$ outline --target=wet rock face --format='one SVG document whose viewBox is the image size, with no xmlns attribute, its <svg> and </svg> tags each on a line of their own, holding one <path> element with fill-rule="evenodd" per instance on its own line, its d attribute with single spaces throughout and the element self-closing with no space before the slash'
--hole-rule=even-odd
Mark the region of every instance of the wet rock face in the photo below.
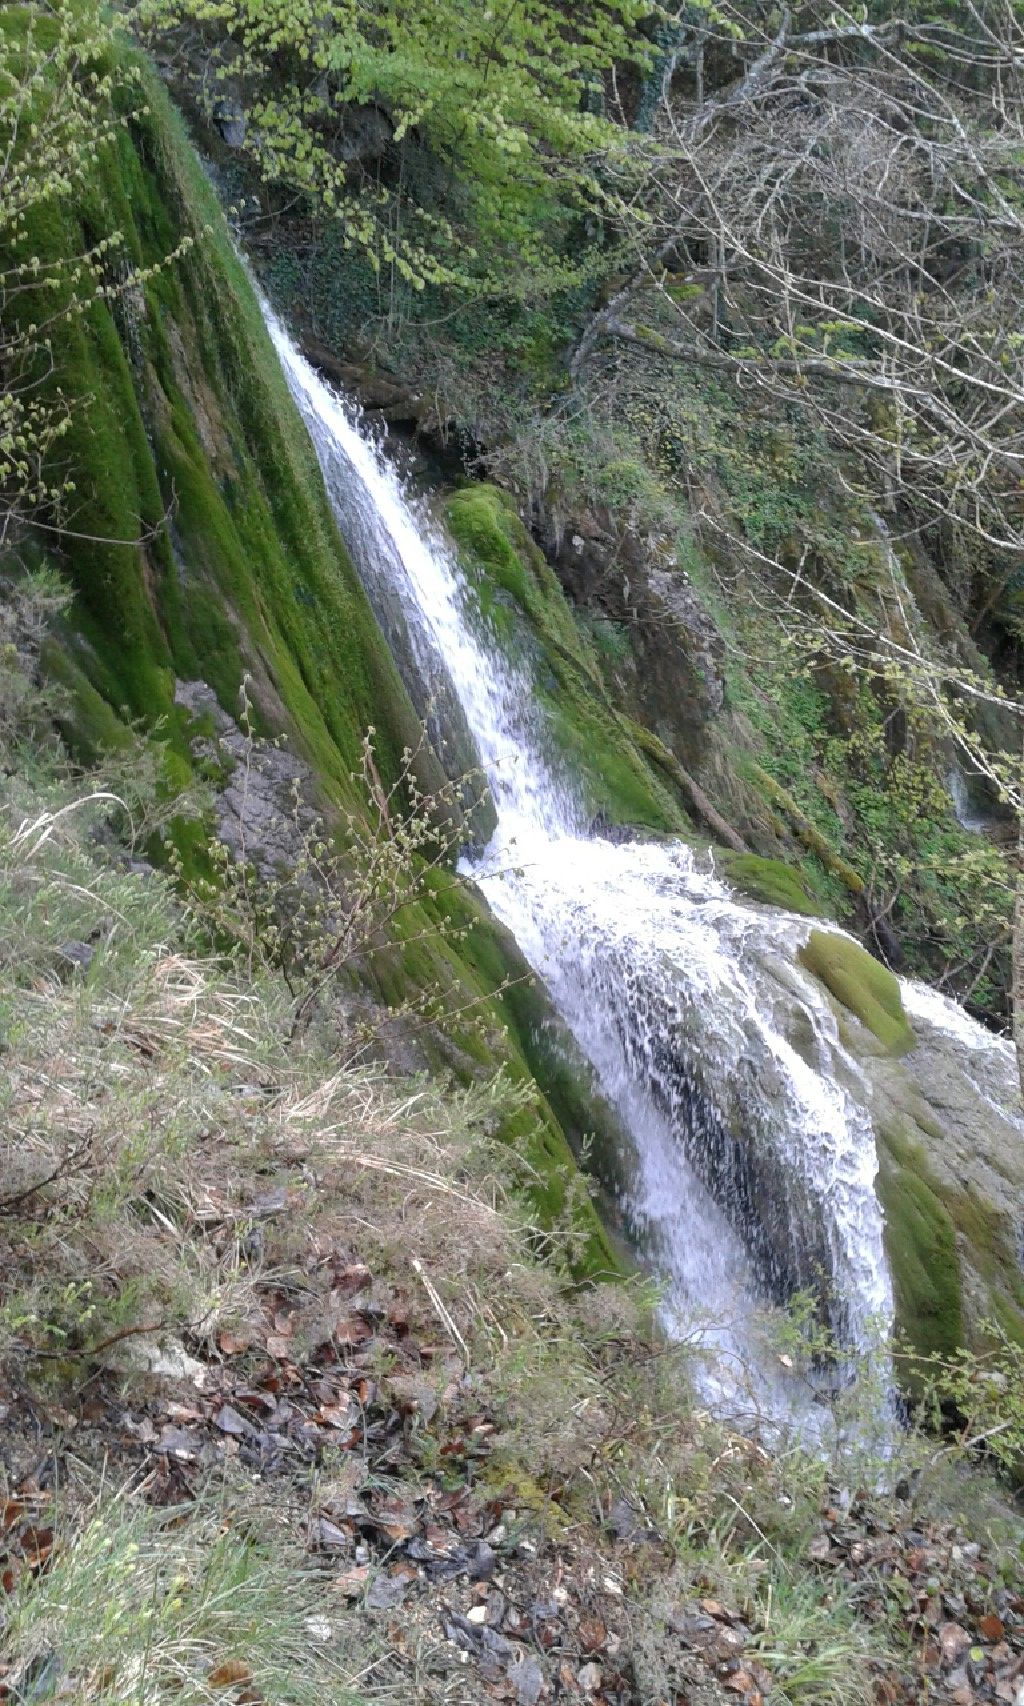
<svg viewBox="0 0 1024 1706">
<path fill-rule="evenodd" d="M 654 1091 L 672 1120 L 684 1155 L 745 1244 L 762 1286 L 774 1302 L 782 1306 L 803 1291 L 822 1297 L 822 1317 L 841 1338 L 848 1327 L 823 1198 L 798 1174 L 780 1147 L 772 1109 L 763 1107 L 756 1085 L 746 1085 L 741 1071 L 730 1086 L 717 1086 L 714 1095 L 689 1056 L 686 1045 L 677 1039 L 675 1048 L 669 1041 L 662 1054 Z"/>
<path fill-rule="evenodd" d="M 620 1021 L 625 1051 L 646 1083 L 651 1098 L 667 1118 L 682 1156 L 742 1241 L 764 1295 L 781 1306 L 803 1291 L 821 1298 L 821 1318 L 842 1338 L 849 1328 L 840 1258 L 832 1240 L 828 1196 L 787 1143 L 786 1088 L 776 1063 L 760 1049 L 753 1034 L 727 1068 L 708 1057 L 709 1038 L 696 1014 L 670 1002 L 662 1008 L 659 989 L 652 985 L 646 988 L 646 1023 L 634 1029 L 632 1014 L 624 1012 Z"/>
<path fill-rule="evenodd" d="M 978 1344 L 984 1337 L 984 1323 L 994 1321 L 1013 1336 L 1024 1334 L 1024 1269 L 1021 1264 L 1020 1232 L 1024 1221 L 1024 1135 L 1010 1049 L 993 1037 L 985 1050 L 917 1015 L 911 1017 L 919 1043 L 900 1064 L 867 1059 L 879 1140 L 880 1182 L 886 1206 L 894 1277 L 899 1280 L 901 1264 L 909 1267 L 907 1244 L 915 1241 L 931 1286 L 897 1285 L 897 1304 L 916 1343 L 944 1330 L 946 1338 Z M 941 1257 L 948 1247 L 955 1292 L 948 1281 Z"/>
<path fill-rule="evenodd" d="M 994 1322 L 1013 1337 L 1024 1337 L 1024 1269 L 1020 1239 L 1024 1220 L 1024 1119 L 1012 1048 L 924 987 L 904 983 L 900 989 L 914 1044 L 901 1058 L 894 1058 L 879 1039 L 837 1000 L 835 1006 L 843 1052 L 835 1054 L 834 1074 L 870 1113 L 875 1133 L 879 1167 L 877 1185 L 885 1216 L 886 1250 L 893 1283 L 897 1327 L 920 1354 L 952 1354 L 961 1343 L 979 1348 L 986 1340 L 986 1324 Z"/>
<path fill-rule="evenodd" d="M 604 512 L 585 512 L 562 531 L 548 523 L 541 528 L 542 541 L 565 589 L 577 605 L 623 628 L 629 639 L 628 654 L 616 659 L 615 669 L 620 689 L 658 734 L 690 763 L 699 758 L 702 745 L 701 732 L 725 706 L 722 639 L 666 541 L 627 533 Z"/>
<path fill-rule="evenodd" d="M 219 768 L 224 780 L 213 796 L 218 838 L 226 845 L 233 859 L 250 861 L 262 877 L 270 879 L 299 860 L 303 839 L 316 821 L 314 778 L 310 767 L 287 748 L 247 733 L 221 707 L 213 690 L 203 681 L 177 681 L 174 700 L 210 731 L 196 735 L 192 744 L 195 757 Z"/>
</svg>

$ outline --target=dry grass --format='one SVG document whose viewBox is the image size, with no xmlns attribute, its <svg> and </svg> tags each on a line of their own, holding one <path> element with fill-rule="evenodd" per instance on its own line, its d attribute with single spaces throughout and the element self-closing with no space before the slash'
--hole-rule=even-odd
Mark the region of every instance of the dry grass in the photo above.
<svg viewBox="0 0 1024 1706">
<path fill-rule="evenodd" d="M 354 1246 L 424 1293 L 454 1343 L 518 1341 L 534 1319 L 537 1344 L 547 1337 L 558 1288 L 526 1254 L 530 1229 L 510 1188 L 515 1159 L 489 1135 L 524 1094 L 500 1079 L 457 1092 L 428 1082 L 396 1083 L 382 1068 L 339 1066 L 324 1047 L 325 1028 L 289 1040 L 289 993 L 280 981 L 201 953 L 165 879 L 153 870 L 128 868 L 108 846 L 110 815 L 122 809 L 109 792 L 95 790 L 62 803 L 10 811 L 0 823 L 0 993 L 6 1068 L 0 1150 L 0 1259 L 7 1279 L 0 1311 L 0 1354 L 21 1379 L 43 1376 L 54 1358 L 88 1361 L 141 1329 L 155 1339 L 208 1343 L 256 1309 L 256 1290 L 273 1276 L 301 1295 L 323 1250 Z"/>
</svg>

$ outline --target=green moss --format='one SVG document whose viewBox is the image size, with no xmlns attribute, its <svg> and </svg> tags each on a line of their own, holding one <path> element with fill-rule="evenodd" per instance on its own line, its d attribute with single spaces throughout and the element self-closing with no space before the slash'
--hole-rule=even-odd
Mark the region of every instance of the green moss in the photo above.
<svg viewBox="0 0 1024 1706">
<path fill-rule="evenodd" d="M 885 1246 L 893 1282 L 897 1330 L 918 1357 L 953 1354 L 963 1341 L 962 1283 L 954 1222 L 931 1180 L 921 1154 L 894 1132 L 881 1133 L 878 1190 L 885 1218 Z"/>
<path fill-rule="evenodd" d="M 149 724 L 173 717 L 174 676 L 205 677 L 231 713 L 246 669 L 264 726 L 288 733 L 334 798 L 350 801 L 361 736 L 371 722 L 377 730 L 377 758 L 386 779 L 396 776 L 403 747 L 419 745 L 415 716 L 334 524 L 311 445 L 288 393 L 247 275 L 238 260 L 221 213 L 161 85 L 146 73 L 146 109 L 97 160 L 94 188 L 72 207 L 50 204 L 32 220 L 21 247 L 42 257 L 72 255 L 117 231 L 123 235 L 122 262 L 149 273 L 143 285 L 53 324 L 53 383 L 77 402 L 59 452 L 77 487 L 67 506 L 68 534 L 47 540 L 77 594 L 72 612 L 74 672 L 112 710 Z M 96 706 L 80 691 L 81 745 L 93 744 Z M 25 293 L 16 306 L 28 319 L 61 306 Z M 182 262 L 160 263 L 184 238 L 195 243 Z M 423 781 L 436 785 L 441 772 L 426 754 Z"/>
<path fill-rule="evenodd" d="M 757 764 L 747 763 L 747 773 L 768 799 L 782 811 L 789 820 L 798 838 L 821 862 L 827 871 L 839 878 L 853 894 L 862 894 L 864 883 L 858 872 L 830 846 L 827 840 L 806 816 L 790 793 Z"/>
<path fill-rule="evenodd" d="M 799 954 L 800 962 L 826 986 L 836 999 L 859 1019 L 893 1056 L 905 1053 L 915 1046 L 915 1036 L 905 1016 L 897 978 L 855 941 L 831 932 L 814 929 Z"/>
<path fill-rule="evenodd" d="M 731 885 L 747 896 L 764 904 L 775 906 L 806 916 L 821 916 L 821 908 L 807 892 L 802 874 L 798 869 L 780 860 L 763 858 L 752 854 L 741 854 L 727 849 L 716 853 L 716 860 Z"/>
<path fill-rule="evenodd" d="M 62 733 L 75 759 L 86 765 L 94 764 L 104 752 L 126 748 L 131 739 L 130 731 L 89 679 L 69 648 L 49 640 L 43 648 L 42 666 L 49 679 L 59 683 L 67 692 L 67 713 L 61 717 Z"/>
<path fill-rule="evenodd" d="M 482 484 L 463 489 L 452 497 L 448 506 L 448 527 L 458 545 L 486 568 L 493 581 L 520 604 L 524 612 L 528 611 L 529 599 L 528 579 L 531 553 L 526 549 L 525 531 L 496 487 Z"/>
<path fill-rule="evenodd" d="M 475 485 L 454 493 L 447 505 L 447 522 L 483 612 L 502 644 L 527 659 L 549 737 L 571 773 L 583 779 L 589 808 L 617 823 L 637 825 L 665 833 L 686 833 L 690 826 L 678 798 L 666 786 L 610 700 L 592 640 L 576 622 L 557 579 L 503 493 L 493 486 Z"/>
</svg>

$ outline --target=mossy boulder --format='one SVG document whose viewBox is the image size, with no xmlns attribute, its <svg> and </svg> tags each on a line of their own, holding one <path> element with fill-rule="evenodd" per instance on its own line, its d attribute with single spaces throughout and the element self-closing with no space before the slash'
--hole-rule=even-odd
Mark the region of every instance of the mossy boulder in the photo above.
<svg viewBox="0 0 1024 1706">
<path fill-rule="evenodd" d="M 852 939 L 836 933 L 814 929 L 799 954 L 801 964 L 825 985 L 832 995 L 870 1031 L 891 1055 L 900 1055 L 912 1049 L 916 1040 L 904 1010 L 898 979 Z"/>
<path fill-rule="evenodd" d="M 923 1153 L 892 1127 L 878 1133 L 879 1172 L 878 1191 L 885 1219 L 885 1246 L 892 1280 L 897 1333 L 917 1357 L 951 1356 L 964 1340 L 962 1282 L 956 1227 Z"/>
<path fill-rule="evenodd" d="M 756 901 L 805 916 L 821 916 L 821 907 L 808 893 L 802 874 L 799 869 L 781 860 L 764 858 L 754 854 L 743 854 L 727 849 L 716 853 L 716 863 L 731 885 L 744 895 Z"/>
<path fill-rule="evenodd" d="M 840 1027 L 842 1046 L 833 1052 L 831 1074 L 873 1120 L 878 1160 L 877 1189 L 884 1216 L 884 1239 L 893 1290 L 897 1330 L 911 1357 L 898 1365 L 902 1383 L 912 1392 L 920 1385 L 920 1359 L 952 1353 L 960 1344 L 979 1352 L 989 1344 L 991 1325 L 1024 1344 L 1024 1264 L 1021 1241 L 1024 1224 L 1024 1121 L 1013 1046 L 983 1030 L 920 986 L 902 985 L 903 1010 L 916 1038 L 913 1051 L 897 1056 L 887 1051 L 859 1026 Z"/>
</svg>

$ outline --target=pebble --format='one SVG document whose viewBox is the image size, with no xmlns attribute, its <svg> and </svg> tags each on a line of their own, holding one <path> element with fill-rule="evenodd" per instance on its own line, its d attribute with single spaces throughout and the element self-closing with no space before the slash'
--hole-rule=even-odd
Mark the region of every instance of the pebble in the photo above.
<svg viewBox="0 0 1024 1706">
<path fill-rule="evenodd" d="M 591 1661 L 580 1669 L 577 1679 L 580 1688 L 584 1694 L 595 1694 L 601 1686 L 602 1678 L 602 1671 L 600 1665 Z"/>
<path fill-rule="evenodd" d="M 508 1679 L 514 1688 L 519 1702 L 519 1706 L 536 1706 L 544 1687 L 544 1677 L 537 1660 L 526 1654 L 510 1666 L 507 1672 Z"/>
</svg>

